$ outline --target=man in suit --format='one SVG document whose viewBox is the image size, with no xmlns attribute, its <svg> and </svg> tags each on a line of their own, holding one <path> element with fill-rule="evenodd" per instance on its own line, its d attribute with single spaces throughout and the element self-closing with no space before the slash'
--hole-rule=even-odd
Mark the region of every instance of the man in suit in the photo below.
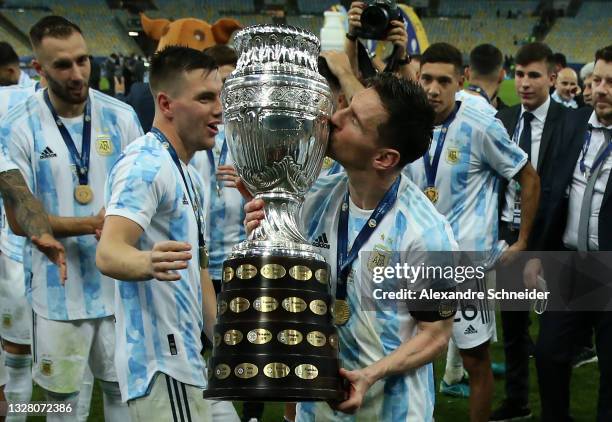
<svg viewBox="0 0 612 422">
<path fill-rule="evenodd" d="M 558 130 L 560 122 L 565 113 L 564 107 L 550 98 L 549 91 L 555 80 L 553 54 L 549 47 L 542 43 L 531 43 L 520 48 L 516 56 L 515 87 L 521 103 L 501 111 L 496 115 L 503 123 L 512 139 L 527 153 L 534 168 L 542 175 L 544 167 L 551 161 L 554 144 L 559 137 Z M 506 398 L 502 405 L 491 414 L 490 421 L 507 420 L 516 417 L 529 417 L 531 413 L 528 401 L 529 381 L 529 354 L 532 343 L 528 331 L 529 323 L 529 311 L 507 311 L 501 313 L 506 364 Z M 520 186 L 515 180 L 501 185 L 499 200 L 500 218 L 499 237 L 509 244 L 514 244 L 518 237 L 521 219 Z M 519 285 L 518 280 L 504 280 L 508 271 L 503 271 L 498 274 L 500 284 L 510 284 Z"/>
<path fill-rule="evenodd" d="M 543 178 L 542 210 L 534 226 L 535 241 L 533 245 L 542 250 L 612 251 L 612 146 L 610 138 L 612 130 L 612 44 L 596 52 L 592 84 L 594 109 L 584 108 L 568 113 L 564 120 L 563 137 L 556 151 L 549 175 Z M 563 298 L 570 305 L 580 298 L 588 295 L 592 311 L 545 312 L 540 319 L 540 332 L 536 347 L 536 360 L 540 389 L 543 421 L 569 421 L 569 387 L 571 372 L 571 361 L 576 345 L 575 339 L 586 329 L 594 328 L 597 354 L 599 359 L 600 381 L 597 421 L 612 421 L 612 312 L 601 312 L 612 298 L 609 273 L 601 272 L 594 276 L 593 267 L 610 265 L 594 258 L 593 254 L 574 254 L 569 271 L 563 271 L 568 280 Z M 525 283 L 530 288 L 542 269 L 540 260 L 531 260 L 526 268 Z"/>
</svg>

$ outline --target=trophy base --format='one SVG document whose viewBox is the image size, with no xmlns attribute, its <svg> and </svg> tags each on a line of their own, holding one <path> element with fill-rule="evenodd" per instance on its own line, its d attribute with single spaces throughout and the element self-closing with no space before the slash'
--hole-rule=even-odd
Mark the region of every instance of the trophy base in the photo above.
<svg viewBox="0 0 612 422">
<path fill-rule="evenodd" d="M 345 399 L 346 390 L 343 378 L 339 374 L 340 364 L 338 335 L 331 316 L 332 299 L 329 293 L 329 266 L 325 261 L 308 259 L 303 257 L 271 255 L 232 258 L 224 262 L 222 290 L 217 299 L 218 305 L 217 322 L 214 329 L 213 352 L 208 365 L 209 382 L 203 396 L 208 399 L 250 401 L 341 401 Z"/>
<path fill-rule="evenodd" d="M 278 387 L 274 388 L 266 387 L 260 388 L 217 388 L 212 392 L 204 389 L 203 398 L 226 401 L 242 401 L 265 402 L 296 402 L 319 401 L 335 401 L 340 402 L 347 399 L 346 395 L 343 391 L 339 391 L 334 389 L 319 389 L 315 388 L 311 389 Z"/>
</svg>

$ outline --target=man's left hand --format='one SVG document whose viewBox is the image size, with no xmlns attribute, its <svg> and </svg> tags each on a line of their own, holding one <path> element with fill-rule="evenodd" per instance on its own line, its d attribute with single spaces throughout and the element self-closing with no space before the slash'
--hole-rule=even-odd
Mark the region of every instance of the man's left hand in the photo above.
<svg viewBox="0 0 612 422">
<path fill-rule="evenodd" d="M 340 371 L 340 375 L 348 380 L 350 384 L 349 396 L 347 400 L 339 403 L 330 403 L 330 406 L 335 409 L 344 413 L 353 414 L 362 406 L 365 394 L 373 383 L 364 370 L 359 370 L 349 371 L 341 367 Z"/>
<path fill-rule="evenodd" d="M 519 239 L 514 243 L 506 249 L 502 255 L 499 262 L 503 265 L 508 265 L 512 263 L 518 257 L 518 253 L 527 250 L 527 242 L 523 241 Z"/>
<path fill-rule="evenodd" d="M 62 244 L 56 239 L 48 233 L 44 233 L 39 237 L 32 235 L 31 240 L 35 247 L 41 252 L 46 255 L 49 260 L 59 267 L 60 275 L 60 281 L 63 286 L 67 278 L 67 266 L 65 256 L 65 250 Z"/>
</svg>

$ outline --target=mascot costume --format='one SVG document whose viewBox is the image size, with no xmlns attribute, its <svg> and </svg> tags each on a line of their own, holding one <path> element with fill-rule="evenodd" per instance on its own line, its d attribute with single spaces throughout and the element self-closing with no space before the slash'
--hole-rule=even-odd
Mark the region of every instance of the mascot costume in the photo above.
<svg viewBox="0 0 612 422">
<path fill-rule="evenodd" d="M 156 52 L 170 45 L 179 45 L 201 50 L 220 44 L 227 44 L 234 32 L 242 27 L 238 21 L 228 18 L 221 18 L 212 25 L 206 21 L 194 18 L 184 18 L 173 21 L 166 19 L 151 19 L 141 13 L 141 22 L 144 33 L 150 38 L 158 42 Z M 117 98 L 131 105 L 135 110 L 145 133 L 151 129 L 155 110 L 154 101 L 148 83 L 137 82 L 133 84 L 128 95 L 116 94 Z"/>
</svg>

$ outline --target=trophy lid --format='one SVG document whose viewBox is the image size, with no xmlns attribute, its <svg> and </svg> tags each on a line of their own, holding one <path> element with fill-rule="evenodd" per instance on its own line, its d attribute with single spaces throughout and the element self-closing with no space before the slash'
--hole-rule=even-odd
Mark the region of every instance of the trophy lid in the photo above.
<svg viewBox="0 0 612 422">
<path fill-rule="evenodd" d="M 293 67 L 303 68 L 318 73 L 317 61 L 320 50 L 320 42 L 316 35 L 309 31 L 301 28 L 285 25 L 262 24 L 248 27 L 238 32 L 235 38 L 235 46 L 239 56 L 236 73 L 241 73 L 245 68 L 253 66 L 264 66 L 269 63 L 275 65 L 289 65 Z"/>
</svg>

